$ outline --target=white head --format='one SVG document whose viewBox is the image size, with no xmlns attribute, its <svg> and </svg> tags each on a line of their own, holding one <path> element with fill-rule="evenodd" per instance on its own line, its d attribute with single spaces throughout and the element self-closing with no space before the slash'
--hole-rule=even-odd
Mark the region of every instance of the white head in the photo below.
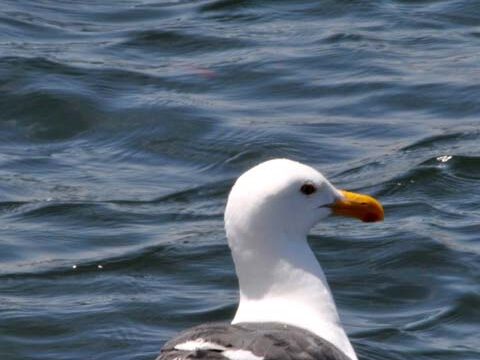
<svg viewBox="0 0 480 360">
<path fill-rule="evenodd" d="M 330 341 L 346 352 L 352 359 L 356 358 L 349 342 L 339 322 L 332 296 L 322 270 L 308 244 L 306 238 L 309 231 L 315 224 L 332 213 L 359 218 L 364 221 L 375 221 L 383 219 L 383 209 L 377 201 L 369 196 L 352 193 L 336 189 L 321 173 L 306 165 L 286 159 L 274 159 L 260 164 L 250 169 L 238 178 L 229 195 L 225 213 L 225 226 L 240 285 L 240 303 L 233 323 L 249 321 L 262 322 L 270 321 L 287 323 L 307 329 Z"/>
<path fill-rule="evenodd" d="M 310 167 L 287 159 L 275 159 L 260 164 L 250 169 L 238 178 L 230 193 L 225 213 L 227 235 L 232 228 L 242 232 L 253 228 L 257 234 L 274 231 L 292 232 L 306 235 L 313 225 L 331 213 L 329 206 L 341 197 L 341 193 L 333 187 L 325 177 L 317 171 Z"/>
</svg>

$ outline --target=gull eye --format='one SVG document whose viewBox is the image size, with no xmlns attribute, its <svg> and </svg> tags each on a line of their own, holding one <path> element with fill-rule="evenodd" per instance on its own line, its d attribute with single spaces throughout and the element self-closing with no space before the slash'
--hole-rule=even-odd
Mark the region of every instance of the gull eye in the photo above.
<svg viewBox="0 0 480 360">
<path fill-rule="evenodd" d="M 310 195 L 314 193 L 317 189 L 312 183 L 306 183 L 302 185 L 300 189 L 301 192 L 306 195 Z"/>
</svg>

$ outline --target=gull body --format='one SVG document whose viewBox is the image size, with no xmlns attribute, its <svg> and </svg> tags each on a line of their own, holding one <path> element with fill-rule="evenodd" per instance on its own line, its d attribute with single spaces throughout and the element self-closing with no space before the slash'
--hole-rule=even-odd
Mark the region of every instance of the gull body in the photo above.
<svg viewBox="0 0 480 360">
<path fill-rule="evenodd" d="M 383 210 L 380 204 L 373 198 L 336 189 L 321 173 L 309 166 L 287 159 L 274 159 L 255 166 L 239 177 L 230 191 L 225 212 L 225 228 L 239 283 L 239 305 L 231 325 L 204 325 L 187 331 L 166 344 L 158 359 L 165 360 L 190 358 L 245 360 L 289 359 L 342 360 L 358 358 L 341 324 L 334 300 L 323 271 L 307 241 L 307 234 L 313 226 L 332 213 L 359 218 L 364 221 L 377 221 L 383 219 Z M 292 351 L 297 346 L 303 353 L 296 354 Z"/>
<path fill-rule="evenodd" d="M 322 174 L 310 167 L 284 158 L 266 162 L 249 170 L 238 179 L 230 192 L 225 213 L 225 227 L 239 282 L 240 296 L 239 306 L 232 323 L 253 322 L 280 322 L 306 329 L 330 342 L 352 359 L 358 359 L 341 324 L 332 295 L 323 271 L 307 241 L 307 234 L 314 225 L 331 213 L 329 206 L 343 196 Z M 306 196 L 299 189 L 305 184 L 310 184 L 316 187 L 316 192 Z"/>
</svg>

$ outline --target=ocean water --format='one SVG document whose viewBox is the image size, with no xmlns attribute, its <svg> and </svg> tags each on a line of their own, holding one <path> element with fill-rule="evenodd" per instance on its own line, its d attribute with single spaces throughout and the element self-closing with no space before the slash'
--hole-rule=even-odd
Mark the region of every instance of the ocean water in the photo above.
<svg viewBox="0 0 480 360">
<path fill-rule="evenodd" d="M 203 322 L 229 320 L 236 310 L 237 283 L 223 228 L 223 211 L 229 188 L 240 173 L 261 161 L 277 157 L 289 157 L 320 169 L 338 187 L 374 194 L 385 205 L 386 217 L 384 223 L 368 224 L 333 217 L 315 227 L 309 239 L 330 283 L 345 327 L 361 360 L 452 359 L 480 359 L 480 4 L 473 0 L 325 0 L 321 1 L 177 0 L 41 0 L 1 0 L 0 23 L 0 356 L 1 360 L 154 359 L 164 342 L 184 328 Z"/>
</svg>

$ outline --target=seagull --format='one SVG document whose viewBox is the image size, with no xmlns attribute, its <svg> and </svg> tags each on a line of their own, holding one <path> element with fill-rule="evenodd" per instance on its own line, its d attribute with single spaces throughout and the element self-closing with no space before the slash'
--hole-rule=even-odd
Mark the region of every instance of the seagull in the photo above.
<svg viewBox="0 0 480 360">
<path fill-rule="evenodd" d="M 242 174 L 236 181 L 229 194 L 224 217 L 227 238 L 234 262 L 239 285 L 239 305 L 231 323 L 209 323 L 196 326 L 181 333 L 164 345 L 157 360 L 182 360 L 191 359 L 224 360 L 358 360 L 355 352 L 342 326 L 331 291 L 323 271 L 307 241 L 307 235 L 313 226 L 332 214 L 356 218 L 366 222 L 382 221 L 384 216 L 382 205 L 372 197 L 335 188 L 322 174 L 310 166 L 287 159 L 274 159 L 259 164 Z"/>
</svg>

